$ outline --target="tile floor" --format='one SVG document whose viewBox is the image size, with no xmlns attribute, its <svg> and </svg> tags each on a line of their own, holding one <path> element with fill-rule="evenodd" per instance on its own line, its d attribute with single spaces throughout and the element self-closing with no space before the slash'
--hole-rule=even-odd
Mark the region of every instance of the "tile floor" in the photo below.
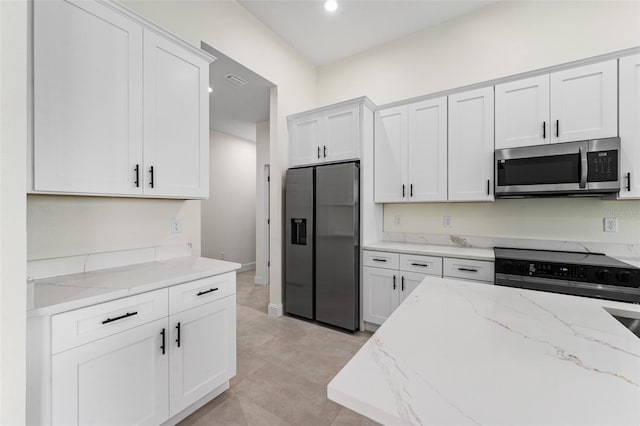
<svg viewBox="0 0 640 426">
<path fill-rule="evenodd" d="M 231 381 L 231 388 L 179 424 L 183 426 L 226 425 L 375 425 L 376 423 L 326 399 L 326 386 L 333 377 L 369 338 L 370 333 L 347 334 L 311 323 L 288 317 L 273 318 L 267 315 L 269 286 L 254 285 L 255 271 L 247 271 L 237 275 L 237 374 Z"/>
</svg>

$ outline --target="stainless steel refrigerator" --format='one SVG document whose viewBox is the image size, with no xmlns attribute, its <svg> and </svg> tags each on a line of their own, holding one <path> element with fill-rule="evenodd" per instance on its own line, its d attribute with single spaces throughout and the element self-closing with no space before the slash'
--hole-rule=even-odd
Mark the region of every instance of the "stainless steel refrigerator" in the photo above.
<svg viewBox="0 0 640 426">
<path fill-rule="evenodd" d="M 293 169 L 287 170 L 285 182 L 285 270 L 284 309 L 286 313 L 310 319 L 352 331 L 359 328 L 359 215 L 359 162 L 344 163 Z"/>
</svg>

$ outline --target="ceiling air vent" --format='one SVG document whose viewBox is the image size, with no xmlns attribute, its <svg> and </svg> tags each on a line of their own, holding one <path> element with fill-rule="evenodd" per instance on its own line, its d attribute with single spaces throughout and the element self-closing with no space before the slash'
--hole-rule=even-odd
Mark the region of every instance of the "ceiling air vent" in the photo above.
<svg viewBox="0 0 640 426">
<path fill-rule="evenodd" d="M 233 74 L 229 74 L 225 76 L 225 79 L 234 84 L 238 86 L 243 86 L 249 83 L 245 80 Z"/>
</svg>

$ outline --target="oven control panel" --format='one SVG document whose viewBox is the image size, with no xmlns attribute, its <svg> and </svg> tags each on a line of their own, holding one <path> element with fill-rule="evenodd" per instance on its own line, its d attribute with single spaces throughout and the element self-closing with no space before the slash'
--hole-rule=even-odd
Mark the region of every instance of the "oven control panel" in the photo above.
<svg viewBox="0 0 640 426">
<path fill-rule="evenodd" d="M 615 268 L 547 262 L 536 262 L 519 260 L 501 259 L 497 258 L 495 264 L 495 272 L 510 275 L 535 277 L 602 284 L 629 287 L 640 288 L 640 272 L 636 269 Z"/>
</svg>

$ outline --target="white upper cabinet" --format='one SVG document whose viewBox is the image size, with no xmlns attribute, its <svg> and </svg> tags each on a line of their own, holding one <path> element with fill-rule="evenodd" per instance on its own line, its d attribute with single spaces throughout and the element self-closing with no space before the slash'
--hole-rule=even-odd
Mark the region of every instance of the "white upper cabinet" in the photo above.
<svg viewBox="0 0 640 426">
<path fill-rule="evenodd" d="M 405 201 L 406 196 L 406 189 L 404 173 L 406 166 L 407 112 L 407 105 L 395 107 L 377 111 L 375 115 L 374 170 L 374 200 L 378 203 Z"/>
<path fill-rule="evenodd" d="M 551 142 L 549 107 L 549 74 L 516 81 L 495 86 L 495 148 L 498 149 L 545 144 Z"/>
<path fill-rule="evenodd" d="M 617 60 L 608 61 L 552 73 L 550 77 L 551 87 L 551 108 L 552 142 L 565 142 L 618 136 L 617 83 Z"/>
<path fill-rule="evenodd" d="M 620 59 L 620 136 L 621 140 L 620 173 L 620 181 L 621 187 L 618 198 L 640 198 L 640 55 L 625 57 Z"/>
<path fill-rule="evenodd" d="M 209 110 L 208 91 L 209 69 L 207 61 L 170 41 L 145 29 L 144 36 L 144 103 L 145 107 L 144 124 L 144 135 L 145 193 L 157 196 L 199 198 L 207 198 L 209 190 L 209 131 L 208 124 Z"/>
<path fill-rule="evenodd" d="M 452 201 L 493 201 L 493 189 L 494 127 L 494 99 L 493 87 L 489 87 L 456 94 L 449 96 L 449 144 L 448 167 L 448 199 Z"/>
<path fill-rule="evenodd" d="M 208 198 L 208 64 L 214 58 L 154 27 L 114 2 L 59 0 L 36 0 L 34 4 L 34 98 L 32 167 L 29 191 L 49 193 L 191 198 Z"/>
<path fill-rule="evenodd" d="M 142 168 L 142 27 L 109 8 L 89 1 L 35 1 L 34 6 L 34 104 L 33 189 L 37 191 L 141 195 L 142 185 L 136 185 L 136 167 Z"/>
<path fill-rule="evenodd" d="M 447 97 L 433 99 L 419 102 L 408 105 L 408 139 L 406 153 L 405 181 L 408 188 L 408 196 L 410 201 L 447 201 Z"/>
<path fill-rule="evenodd" d="M 443 97 L 380 110 L 376 115 L 375 150 L 375 202 L 381 203 L 409 201 L 421 202 L 426 201 L 447 201 L 447 98 Z"/>
<path fill-rule="evenodd" d="M 356 160 L 360 158 L 361 141 L 362 110 L 366 105 L 365 97 L 316 110 L 298 114 L 288 117 L 290 167 L 292 167 L 350 160 Z"/>
<path fill-rule="evenodd" d="M 359 105 L 348 105 L 344 107 L 332 109 L 326 112 L 324 120 L 325 122 L 325 134 L 322 149 L 323 159 L 326 161 L 339 161 L 359 158 L 359 130 L 360 126 L 359 111 Z"/>
</svg>

